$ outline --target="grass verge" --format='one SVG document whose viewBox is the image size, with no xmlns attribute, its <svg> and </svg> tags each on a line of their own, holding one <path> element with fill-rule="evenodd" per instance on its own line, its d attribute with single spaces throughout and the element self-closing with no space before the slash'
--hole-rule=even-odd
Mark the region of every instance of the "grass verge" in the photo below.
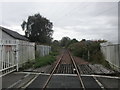
<svg viewBox="0 0 120 90">
<path fill-rule="evenodd" d="M 23 64 L 21 68 L 19 68 L 20 71 L 23 70 L 30 68 L 38 68 L 43 66 L 50 65 L 56 60 L 56 56 L 60 53 L 56 52 L 51 52 L 49 55 L 41 57 L 39 57 L 34 60 L 32 60 Z"/>
<path fill-rule="evenodd" d="M 36 68 L 42 67 L 43 66 L 52 64 L 55 60 L 56 59 L 55 56 L 51 55 L 49 55 L 35 59 L 35 63 L 33 67 Z"/>
</svg>

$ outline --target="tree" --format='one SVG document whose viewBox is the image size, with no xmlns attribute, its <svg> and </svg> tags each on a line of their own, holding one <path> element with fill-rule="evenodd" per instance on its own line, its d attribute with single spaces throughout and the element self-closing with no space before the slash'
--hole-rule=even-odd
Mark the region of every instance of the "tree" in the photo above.
<svg viewBox="0 0 120 90">
<path fill-rule="evenodd" d="M 71 40 L 69 44 L 70 45 L 78 42 L 78 40 L 74 38 L 74 39 Z"/>
<path fill-rule="evenodd" d="M 61 48 L 60 45 L 59 41 L 58 40 L 54 40 L 52 43 L 51 48 L 53 52 L 59 52 L 60 48 Z"/>
<path fill-rule="evenodd" d="M 25 31 L 25 35 L 30 41 L 44 44 L 49 44 L 51 42 L 52 38 L 53 30 L 52 29 L 53 25 L 52 22 L 51 22 L 46 18 L 42 16 L 38 13 L 39 14 L 36 14 L 32 16 L 28 16 L 28 17 L 27 21 L 23 21 L 21 25 L 22 29 Z"/>
<path fill-rule="evenodd" d="M 61 46 L 67 48 L 68 47 L 70 42 L 70 38 L 68 37 L 63 37 L 60 42 Z"/>
<path fill-rule="evenodd" d="M 58 40 L 55 40 L 51 43 L 54 45 L 60 46 L 60 44 Z"/>
</svg>

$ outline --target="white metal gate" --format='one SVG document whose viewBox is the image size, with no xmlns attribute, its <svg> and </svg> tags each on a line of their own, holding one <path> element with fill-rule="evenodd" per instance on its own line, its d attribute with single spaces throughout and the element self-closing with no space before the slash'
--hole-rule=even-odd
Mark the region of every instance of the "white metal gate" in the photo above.
<svg viewBox="0 0 120 90">
<path fill-rule="evenodd" d="M 18 52 L 17 54 L 18 50 L 17 49 L 17 44 L 4 44 L 6 43 L 2 44 L 1 42 L 0 47 L 0 72 L 2 72 L 2 76 L 1 74 L 0 77 L 14 71 L 18 69 L 18 63 L 17 60 L 18 62 L 17 56 Z"/>
</svg>

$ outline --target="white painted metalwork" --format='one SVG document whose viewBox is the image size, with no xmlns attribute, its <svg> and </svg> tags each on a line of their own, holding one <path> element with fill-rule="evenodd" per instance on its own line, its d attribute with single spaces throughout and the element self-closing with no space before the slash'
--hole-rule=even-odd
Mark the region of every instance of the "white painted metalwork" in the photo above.
<svg viewBox="0 0 120 90">
<path fill-rule="evenodd" d="M 16 70 L 18 71 L 19 67 L 21 67 L 23 63 L 28 62 L 30 60 L 34 60 L 35 58 L 35 43 L 27 42 L 29 41 L 14 40 L 0 40 L 0 73 L 2 73 L 2 75 L 0 75 L 0 77 L 7 74 L 12 72 Z"/>
<path fill-rule="evenodd" d="M 17 64 L 18 63 L 14 61 L 16 61 L 16 57 L 17 53 L 16 55 L 15 51 L 17 48 L 17 42 L 16 44 L 14 40 L 0 40 L 0 72 L 3 74 L 1 76 L 5 75 L 11 72 L 16 70 Z"/>
<path fill-rule="evenodd" d="M 19 70 L 19 66 L 20 67 L 25 63 L 31 60 L 34 60 L 35 58 L 35 43 L 27 42 L 29 41 L 15 40 L 4 40 L 0 39 L 0 73 L 2 73 L 2 75 L 0 75 L 0 77 L 7 74 L 13 72 L 13 71 L 17 71 Z M 49 54 L 51 50 L 51 47 L 49 46 L 41 45 L 37 45 L 37 51 L 39 54 L 39 56 L 44 56 Z"/>
</svg>

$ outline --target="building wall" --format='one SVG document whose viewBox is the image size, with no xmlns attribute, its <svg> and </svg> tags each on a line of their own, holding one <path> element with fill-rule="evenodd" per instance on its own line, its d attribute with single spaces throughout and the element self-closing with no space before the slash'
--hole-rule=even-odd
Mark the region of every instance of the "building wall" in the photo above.
<svg viewBox="0 0 120 90">
<path fill-rule="evenodd" d="M 0 77 L 16 70 L 18 70 L 19 67 L 22 67 L 23 64 L 31 60 L 35 60 L 35 43 L 33 43 L 26 41 L 16 39 L 12 37 L 11 36 L 0 29 L 0 73 L 2 73 L 2 75 L 0 75 Z"/>
<path fill-rule="evenodd" d="M 30 61 L 28 60 L 32 60 L 35 59 L 35 44 L 30 42 L 16 39 L 12 37 L 8 34 L 1 30 L 0 30 L 2 33 L 1 37 L 2 35 L 1 39 L 3 43 L 4 44 L 8 44 L 8 45 L 12 43 L 13 44 L 15 44 L 18 50 L 17 49 L 18 55 L 18 62 L 20 67 L 23 63 Z"/>
</svg>

